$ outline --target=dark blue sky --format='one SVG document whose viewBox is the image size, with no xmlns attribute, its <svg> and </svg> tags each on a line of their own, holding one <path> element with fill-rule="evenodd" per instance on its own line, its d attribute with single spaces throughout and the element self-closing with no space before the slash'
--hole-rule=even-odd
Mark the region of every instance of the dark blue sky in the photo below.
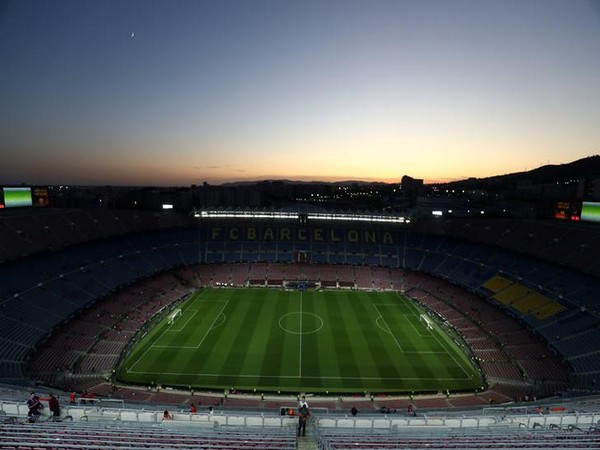
<svg viewBox="0 0 600 450">
<path fill-rule="evenodd" d="M 600 3 L 594 0 L 418 1 L 62 1 L 0 1 L 0 149 L 3 161 L 3 183 L 169 184 L 174 185 L 272 177 L 304 179 L 368 179 L 397 180 L 404 174 L 435 180 L 491 175 L 533 168 L 542 164 L 567 162 L 600 151 Z"/>
</svg>

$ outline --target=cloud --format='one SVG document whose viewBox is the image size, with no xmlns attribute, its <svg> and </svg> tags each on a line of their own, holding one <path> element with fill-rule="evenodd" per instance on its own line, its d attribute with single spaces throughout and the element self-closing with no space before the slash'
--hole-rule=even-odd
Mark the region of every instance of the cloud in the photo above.
<svg viewBox="0 0 600 450">
<path fill-rule="evenodd" d="M 224 169 L 231 166 L 212 165 L 214 166 L 193 166 L 192 168 L 196 170 L 217 170 Z"/>
<path fill-rule="evenodd" d="M 246 173 L 248 169 L 242 168 L 234 168 L 233 166 L 229 165 L 212 165 L 210 166 L 193 166 L 193 169 L 198 170 L 214 170 L 212 171 L 221 170 L 227 170 L 232 173 Z"/>
</svg>

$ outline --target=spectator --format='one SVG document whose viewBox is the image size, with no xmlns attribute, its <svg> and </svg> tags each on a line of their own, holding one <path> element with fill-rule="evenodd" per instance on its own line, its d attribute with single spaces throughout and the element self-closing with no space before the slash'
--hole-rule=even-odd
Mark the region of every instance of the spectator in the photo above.
<svg viewBox="0 0 600 450">
<path fill-rule="evenodd" d="M 51 411 L 52 415 L 52 416 L 56 418 L 60 416 L 60 407 L 58 399 L 54 394 L 50 394 L 49 403 L 49 410 Z"/>
<path fill-rule="evenodd" d="M 70 402 L 71 406 L 72 405 L 76 404 L 76 394 L 73 390 L 73 392 L 71 392 L 69 396 Z"/>
<path fill-rule="evenodd" d="M 164 410 L 163 416 L 162 419 L 163 421 L 168 420 L 172 420 L 173 418 L 173 417 L 169 412 L 168 410 Z"/>
<path fill-rule="evenodd" d="M 309 409 L 307 405 L 308 404 L 305 404 L 299 408 L 299 413 L 298 436 L 305 436 L 306 430 L 306 423 L 308 419 L 309 415 Z"/>
<path fill-rule="evenodd" d="M 40 415 L 40 411 L 43 407 L 43 406 L 40 401 L 40 398 L 34 393 L 36 392 L 32 392 L 27 402 L 28 410 L 29 408 L 28 415 L 30 417 L 36 417 Z"/>
<path fill-rule="evenodd" d="M 303 407 L 301 406 L 306 406 L 307 409 L 309 406 L 306 400 L 306 397 L 304 396 L 302 396 L 301 400 L 298 407 L 301 408 Z"/>
<path fill-rule="evenodd" d="M 197 412 L 197 408 L 195 404 L 195 403 L 192 402 L 190 405 L 190 413 L 192 414 L 196 414 Z"/>
<path fill-rule="evenodd" d="M 351 409 L 351 412 L 352 416 L 356 416 L 358 412 L 357 408 L 354 405 Z"/>
</svg>

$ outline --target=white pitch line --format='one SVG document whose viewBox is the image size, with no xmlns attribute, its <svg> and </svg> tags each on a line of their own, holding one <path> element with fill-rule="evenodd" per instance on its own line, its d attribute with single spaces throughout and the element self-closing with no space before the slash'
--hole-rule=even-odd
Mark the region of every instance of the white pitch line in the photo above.
<svg viewBox="0 0 600 450">
<path fill-rule="evenodd" d="M 456 358 L 452 349 L 448 350 L 448 347 L 442 342 L 438 339 L 437 333 L 434 328 L 434 330 L 432 330 L 432 334 L 435 339 L 442 348 L 446 350 L 447 353 L 450 357 L 461 370 L 466 375 L 467 379 L 472 379 L 473 375 L 468 373 L 460 362 Z M 416 310 L 416 306 L 409 302 L 410 307 L 418 313 L 420 313 Z"/>
<path fill-rule="evenodd" d="M 187 346 L 183 347 L 179 347 L 159 345 L 155 344 L 157 342 L 169 331 L 172 331 L 167 328 L 155 339 L 153 344 L 148 347 L 144 352 L 127 370 L 128 373 L 147 373 L 143 372 L 132 371 L 131 369 L 137 365 L 145 356 L 151 349 L 156 348 L 177 348 L 198 349 L 204 341 L 206 337 L 213 327 L 216 321 L 220 316 L 227 305 L 228 305 L 229 301 L 227 300 L 219 312 L 215 317 L 209 328 L 198 345 L 194 347 Z M 146 372 L 149 373 L 155 373 L 153 372 Z"/>
<path fill-rule="evenodd" d="M 421 338 L 430 337 L 436 337 L 434 336 L 433 336 L 433 332 L 429 332 L 425 334 L 423 334 L 417 329 L 413 323 L 414 322 L 407 317 L 407 316 L 411 316 L 415 318 L 417 318 L 416 314 L 406 314 L 405 317 L 410 325 L 418 336 Z"/>
<path fill-rule="evenodd" d="M 152 345 L 152 348 L 161 349 L 166 349 L 164 348 L 172 349 L 176 349 L 181 350 L 190 349 L 197 350 L 198 348 L 198 346 L 181 346 L 161 345 Z"/>
<path fill-rule="evenodd" d="M 186 310 L 186 312 L 189 311 L 193 311 L 193 312 L 192 316 L 188 318 L 188 319 L 180 328 L 176 329 L 174 329 L 170 327 L 166 330 L 169 332 L 181 332 L 187 325 L 192 319 L 196 314 L 199 311 L 197 310 Z"/>
<path fill-rule="evenodd" d="M 222 312 L 227 305 L 229 301 L 223 301 L 224 305 L 223 306 L 212 322 L 209 328 L 198 345 L 194 346 L 182 346 L 160 345 L 154 344 L 150 347 L 155 348 L 168 348 L 191 349 L 198 349 L 201 345 L 210 331 L 211 331 L 214 326 L 217 319 L 221 316 Z M 159 340 L 155 341 L 156 342 Z"/>
<path fill-rule="evenodd" d="M 379 310 L 377 306 L 378 305 L 374 303 L 373 305 L 379 315 L 383 321 L 383 322 L 390 332 L 390 333 L 396 344 L 400 350 L 400 351 L 404 353 L 404 350 L 398 341 L 387 322 Z"/>
<path fill-rule="evenodd" d="M 453 351 L 448 351 L 448 353 L 452 360 L 454 361 L 467 377 L 468 379 L 472 379 L 473 375 L 468 373 L 464 368 L 462 364 L 455 358 L 454 353 Z M 435 332 L 433 335 L 436 340 L 441 346 L 443 348 L 447 348 L 445 344 L 441 342 L 440 341 L 437 336 Z"/>
<path fill-rule="evenodd" d="M 227 377 L 252 378 L 273 378 L 278 379 L 282 378 L 289 379 L 297 379 L 301 377 L 294 375 L 286 375 L 240 374 L 206 373 L 187 373 L 167 372 L 161 371 L 159 372 L 133 371 L 134 374 L 160 374 L 177 376 L 210 377 L 219 377 L 223 376 Z M 302 379 L 321 379 L 344 380 L 374 380 L 397 381 L 431 380 L 432 381 L 439 380 L 448 381 L 452 380 L 471 379 L 468 377 L 463 378 L 449 377 L 382 377 L 378 376 L 368 377 L 351 377 L 329 376 L 310 376 L 304 375 Z"/>
<path fill-rule="evenodd" d="M 153 348 L 154 344 L 151 344 L 142 354 L 127 370 L 128 373 L 136 373 L 138 372 L 133 372 L 131 369 L 137 365 L 142 358 L 144 358 L 147 353 Z M 153 341 L 156 342 L 165 335 L 168 330 L 168 327 Z"/>
<path fill-rule="evenodd" d="M 199 344 L 196 347 L 196 349 L 200 347 L 214 326 L 218 318 L 223 314 L 223 310 L 228 306 L 229 300 L 227 300 L 219 312 L 215 317 L 215 318 L 212 322 L 210 327 L 209 328 L 206 332 Z"/>
</svg>

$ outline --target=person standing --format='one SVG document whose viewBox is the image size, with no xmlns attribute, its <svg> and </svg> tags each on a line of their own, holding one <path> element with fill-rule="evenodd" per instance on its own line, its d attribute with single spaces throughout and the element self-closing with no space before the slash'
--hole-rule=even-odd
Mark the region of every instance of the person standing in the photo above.
<svg viewBox="0 0 600 450">
<path fill-rule="evenodd" d="M 309 406 L 306 400 L 306 397 L 304 396 L 303 395 L 299 403 L 299 408 L 302 408 L 302 406 L 306 406 L 307 409 Z"/>
<path fill-rule="evenodd" d="M 40 398 L 34 393 L 36 392 L 31 392 L 31 394 L 28 400 L 27 399 L 28 412 L 28 416 L 31 417 L 35 416 L 36 417 L 40 415 L 41 414 L 39 410 L 44 406 L 40 403 Z"/>
<path fill-rule="evenodd" d="M 57 418 L 60 417 L 60 407 L 58 399 L 54 394 L 50 394 L 49 401 L 49 410 L 51 411 L 52 415 L 53 418 Z"/>
<path fill-rule="evenodd" d="M 308 406 L 305 402 L 299 409 L 299 418 L 298 431 L 297 435 L 300 436 L 305 436 L 306 430 L 306 425 L 309 415 L 309 410 Z"/>
</svg>

